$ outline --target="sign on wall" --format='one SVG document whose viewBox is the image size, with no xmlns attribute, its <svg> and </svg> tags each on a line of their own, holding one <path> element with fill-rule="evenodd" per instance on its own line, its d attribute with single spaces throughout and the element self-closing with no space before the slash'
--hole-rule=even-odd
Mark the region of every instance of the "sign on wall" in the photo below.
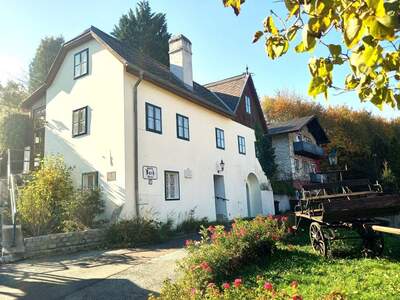
<svg viewBox="0 0 400 300">
<path fill-rule="evenodd" d="M 143 166 L 143 178 L 147 180 L 156 180 L 158 179 L 157 168 L 158 167 L 150 166 Z"/>
<path fill-rule="evenodd" d="M 116 181 L 116 172 L 114 171 L 112 172 L 107 172 L 107 180 L 108 182 L 115 181 Z"/>
</svg>

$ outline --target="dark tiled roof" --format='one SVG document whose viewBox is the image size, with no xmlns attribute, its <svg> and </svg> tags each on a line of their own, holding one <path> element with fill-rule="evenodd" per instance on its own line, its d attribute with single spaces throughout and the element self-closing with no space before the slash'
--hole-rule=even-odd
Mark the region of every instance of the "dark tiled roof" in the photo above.
<svg viewBox="0 0 400 300">
<path fill-rule="evenodd" d="M 304 126 L 308 126 L 308 128 L 317 140 L 318 144 L 325 144 L 330 142 L 324 130 L 321 126 L 316 116 L 312 115 L 313 116 L 307 116 L 305 117 L 292 119 L 286 122 L 272 123 L 268 125 L 268 135 L 276 135 L 288 133 L 297 131 L 301 130 Z"/>
<path fill-rule="evenodd" d="M 168 67 L 141 53 L 135 49 L 129 47 L 122 42 L 98 29 L 95 27 L 91 27 L 91 31 L 97 35 L 101 39 L 113 50 L 129 64 L 144 71 L 149 73 L 158 79 L 192 96 L 205 104 L 210 105 L 228 114 L 233 114 L 233 110 L 225 104 L 223 100 L 218 97 L 211 91 L 205 87 L 193 81 L 193 89 L 188 88 L 185 84 L 170 71 Z"/>
<path fill-rule="evenodd" d="M 242 94 L 243 90 L 247 80 L 247 73 L 242 74 L 234 77 L 229 78 L 219 81 L 206 84 L 205 87 L 212 91 L 228 105 L 231 110 L 235 110 L 238 103 Z"/>
<path fill-rule="evenodd" d="M 290 120 L 286 122 L 272 123 L 268 125 L 268 132 L 270 135 L 274 135 L 291 132 L 298 131 L 303 127 L 311 120 L 315 117 L 313 116 L 308 116 L 306 117 L 298 118 Z"/>
</svg>

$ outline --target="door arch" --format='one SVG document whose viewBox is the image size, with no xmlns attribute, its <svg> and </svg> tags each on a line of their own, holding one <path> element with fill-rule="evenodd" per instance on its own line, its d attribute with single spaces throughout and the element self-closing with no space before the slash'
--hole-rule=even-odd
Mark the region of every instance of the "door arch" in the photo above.
<svg viewBox="0 0 400 300">
<path fill-rule="evenodd" d="M 247 204 L 248 210 L 248 216 L 250 217 L 254 217 L 258 215 L 262 214 L 262 210 L 261 191 L 259 182 L 257 177 L 254 173 L 250 173 L 247 178 L 246 185 Z"/>
</svg>

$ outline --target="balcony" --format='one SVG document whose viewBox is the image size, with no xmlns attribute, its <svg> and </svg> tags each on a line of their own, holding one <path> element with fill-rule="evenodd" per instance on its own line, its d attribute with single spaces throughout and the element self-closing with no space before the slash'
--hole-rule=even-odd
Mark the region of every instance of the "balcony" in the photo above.
<svg viewBox="0 0 400 300">
<path fill-rule="evenodd" d="M 293 142 L 294 153 L 298 155 L 301 155 L 307 157 L 316 159 L 321 158 L 324 156 L 324 152 L 323 148 L 315 144 L 314 144 L 304 141 Z"/>
</svg>

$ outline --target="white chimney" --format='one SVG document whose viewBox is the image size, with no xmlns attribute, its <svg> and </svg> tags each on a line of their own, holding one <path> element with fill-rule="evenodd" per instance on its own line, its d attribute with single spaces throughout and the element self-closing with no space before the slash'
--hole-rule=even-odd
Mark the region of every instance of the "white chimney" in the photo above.
<svg viewBox="0 0 400 300">
<path fill-rule="evenodd" d="M 190 40 L 181 34 L 181 35 L 174 36 L 170 39 L 169 44 L 170 71 L 183 81 L 186 86 L 193 89 L 193 82 L 192 61 L 192 57 L 191 44 Z"/>
</svg>

